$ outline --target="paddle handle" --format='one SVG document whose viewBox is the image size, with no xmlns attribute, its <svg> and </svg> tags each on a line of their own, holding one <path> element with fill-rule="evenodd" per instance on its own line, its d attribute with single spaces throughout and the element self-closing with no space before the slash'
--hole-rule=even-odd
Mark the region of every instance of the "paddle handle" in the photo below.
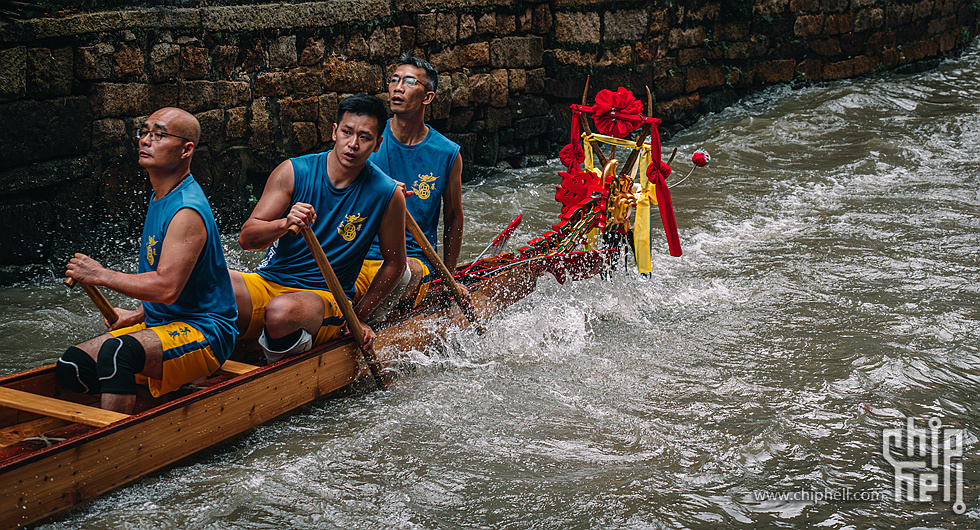
<svg viewBox="0 0 980 530">
<path fill-rule="evenodd" d="M 304 226 L 298 230 L 303 237 L 334 298 L 341 312 L 348 324 L 348 328 L 352 335 L 379 388 L 386 388 L 387 386 L 381 374 L 377 361 L 367 354 L 364 349 L 364 333 L 359 320 L 318 240 L 310 227 Z M 295 225 L 288 229 L 295 234 L 296 230 Z"/>
<path fill-rule="evenodd" d="M 466 303 L 461 290 L 454 277 L 432 246 L 411 214 L 406 210 L 405 222 L 409 231 L 419 244 L 425 256 L 435 267 L 438 275 L 449 288 L 460 309 L 469 322 L 478 326 L 478 332 L 482 333 L 483 329 L 476 322 L 476 317 L 471 306 Z"/>
<path fill-rule="evenodd" d="M 64 280 L 64 284 L 70 288 L 78 284 L 80 285 L 96 306 L 104 318 L 111 324 L 115 323 L 119 317 L 113 307 L 99 289 L 95 286 L 90 285 L 83 282 L 78 282 L 74 279 L 69 277 Z"/>
</svg>

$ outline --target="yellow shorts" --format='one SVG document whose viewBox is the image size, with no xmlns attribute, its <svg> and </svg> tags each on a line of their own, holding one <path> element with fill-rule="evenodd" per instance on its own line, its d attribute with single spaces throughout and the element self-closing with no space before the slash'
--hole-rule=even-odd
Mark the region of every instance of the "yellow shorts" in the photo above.
<svg viewBox="0 0 980 530">
<path fill-rule="evenodd" d="M 241 273 L 251 298 L 252 311 L 251 318 L 247 329 L 238 339 L 258 339 L 265 325 L 265 306 L 273 298 L 281 294 L 300 292 L 309 292 L 317 294 L 323 300 L 324 308 L 323 323 L 314 338 L 314 345 L 319 345 L 339 336 L 346 322 L 331 292 L 327 290 L 319 290 L 295 288 L 280 285 L 265 279 L 256 273 Z"/>
<path fill-rule="evenodd" d="M 148 329 L 157 335 L 163 345 L 162 379 L 152 378 L 136 373 L 136 382 L 147 386 L 154 397 L 159 397 L 199 378 L 211 376 L 221 366 L 221 362 L 217 359 L 203 334 L 195 328 L 183 322 L 174 322 L 166 325 L 149 327 L 142 323 L 109 332 L 112 336 L 116 337 Z"/>
<path fill-rule="evenodd" d="M 365 260 L 360 271 L 355 284 L 356 290 L 355 300 L 358 301 L 363 297 L 371 283 L 377 274 L 383 261 L 381 260 Z M 418 259 L 409 257 L 408 259 L 416 261 L 420 266 L 423 272 L 423 278 L 418 290 L 413 306 L 417 306 L 424 298 L 430 286 L 431 282 L 430 272 L 425 263 Z"/>
</svg>

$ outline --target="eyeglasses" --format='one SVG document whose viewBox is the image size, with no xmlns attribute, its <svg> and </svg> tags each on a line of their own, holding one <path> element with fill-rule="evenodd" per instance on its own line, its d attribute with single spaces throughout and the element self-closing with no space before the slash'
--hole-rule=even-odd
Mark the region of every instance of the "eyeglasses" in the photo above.
<svg viewBox="0 0 980 530">
<path fill-rule="evenodd" d="M 397 75 L 392 75 L 389 81 L 389 85 L 397 85 L 403 81 L 405 85 L 410 86 L 420 85 L 424 88 L 428 88 L 422 81 L 417 78 L 413 76 L 409 76 L 401 77 Z"/>
<path fill-rule="evenodd" d="M 166 137 L 172 137 L 181 139 L 187 142 L 191 142 L 193 141 L 185 137 L 160 131 L 142 128 L 136 131 L 135 137 L 137 141 L 142 140 L 145 136 L 149 134 L 149 138 L 151 142 L 159 141 Z"/>
</svg>

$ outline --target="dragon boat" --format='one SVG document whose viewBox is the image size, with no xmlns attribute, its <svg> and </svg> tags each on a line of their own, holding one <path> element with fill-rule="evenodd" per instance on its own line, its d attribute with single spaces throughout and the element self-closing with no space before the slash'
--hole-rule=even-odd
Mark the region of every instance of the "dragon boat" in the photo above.
<svg viewBox="0 0 980 530">
<path fill-rule="evenodd" d="M 140 394 L 132 416 L 98 408 L 98 397 L 75 393 L 57 384 L 53 364 L 0 377 L 0 529 L 26 526 L 141 478 L 350 385 L 372 379 L 350 335 L 268 365 L 255 350 L 243 346 L 209 379 L 157 398 Z M 650 206 L 658 204 L 672 255 L 681 255 L 666 179 L 671 167 L 661 161 L 659 134 L 650 102 L 647 116 L 640 115 L 641 103 L 622 87 L 617 92 L 599 91 L 594 106 L 572 105 L 573 123 L 570 142 L 559 155 L 565 168 L 555 197 L 562 205 L 558 224 L 513 252 L 482 257 L 456 268 L 455 278 L 470 290 L 473 306 L 466 316 L 441 282 L 436 281 L 423 303 L 413 310 L 394 316 L 377 327 L 377 363 L 385 371 L 397 373 L 409 349 L 424 350 L 450 328 L 468 326 L 468 316 L 483 320 L 532 293 L 540 276 L 551 273 L 561 282 L 585 279 L 604 271 L 617 261 L 613 255 L 629 246 L 641 273 L 650 271 Z M 631 151 L 622 171 L 616 172 L 615 148 L 625 146 Z M 591 113 L 598 132 L 592 132 L 585 117 Z M 489 248 L 498 250 L 506 229 Z M 602 144 L 612 144 L 609 154 L 602 152 Z M 625 138 L 642 127 L 635 140 Z"/>
</svg>

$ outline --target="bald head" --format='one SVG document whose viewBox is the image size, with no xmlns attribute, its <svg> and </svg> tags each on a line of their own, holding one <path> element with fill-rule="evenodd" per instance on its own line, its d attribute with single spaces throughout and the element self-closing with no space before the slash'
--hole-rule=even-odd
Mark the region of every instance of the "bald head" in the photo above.
<svg viewBox="0 0 980 530">
<path fill-rule="evenodd" d="M 200 125 L 197 119 L 193 115 L 182 109 L 174 107 L 168 107 L 159 109 L 148 118 L 146 123 L 149 128 L 158 128 L 162 131 L 188 139 L 196 145 L 199 141 L 200 137 Z"/>
<path fill-rule="evenodd" d="M 164 180 L 173 174 L 182 179 L 188 173 L 193 155 L 200 137 L 200 124 L 194 116 L 179 108 L 168 107 L 157 110 L 148 117 L 141 130 L 151 134 L 140 133 L 138 145 L 139 151 L 139 164 L 149 171 L 152 179 Z"/>
</svg>

